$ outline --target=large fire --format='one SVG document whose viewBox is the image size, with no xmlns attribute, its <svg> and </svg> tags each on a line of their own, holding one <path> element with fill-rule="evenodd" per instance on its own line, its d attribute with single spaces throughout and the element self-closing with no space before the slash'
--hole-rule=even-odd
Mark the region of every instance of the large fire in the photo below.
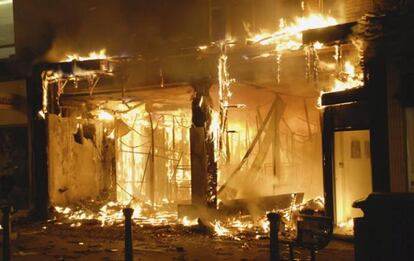
<svg viewBox="0 0 414 261">
<path fill-rule="evenodd" d="M 118 108 L 100 108 L 95 111 L 95 119 L 107 125 L 104 131 L 105 136 L 114 141 L 116 154 L 116 195 L 114 200 L 101 204 L 98 208 L 81 206 L 73 207 L 55 207 L 56 212 L 71 223 L 73 227 L 81 227 L 84 220 L 95 220 L 102 226 L 121 225 L 124 220 L 122 209 L 131 206 L 134 210 L 133 219 L 136 225 L 153 225 L 180 224 L 187 227 L 200 226 L 201 220 L 187 217 L 178 218 L 175 206 L 177 202 L 190 199 L 191 174 L 190 170 L 189 131 L 191 120 L 189 111 L 152 112 L 147 109 L 144 103 L 124 111 Z M 235 80 L 231 78 L 228 69 L 228 57 L 223 46 L 218 59 L 218 86 L 219 112 L 211 111 L 211 122 L 209 132 L 216 142 L 217 156 L 226 156 L 225 145 L 240 143 L 240 136 L 248 136 L 248 123 L 232 124 L 229 131 L 228 108 L 240 108 L 244 105 L 234 105 L 229 102 L 232 96 L 231 87 Z M 292 24 L 282 19 L 278 31 L 274 33 L 255 35 L 247 41 L 252 44 L 274 45 L 279 67 L 281 54 L 286 51 L 302 49 L 302 31 L 338 24 L 334 18 L 317 14 L 306 17 L 297 17 Z M 269 224 L 263 212 L 260 217 L 255 219 L 250 215 L 210 220 L 202 224 L 208 227 L 218 236 L 237 238 L 238 234 L 253 231 L 257 239 L 269 232 Z M 337 91 L 362 86 L 362 74 L 356 70 L 352 63 L 347 61 L 336 76 L 335 85 L 330 91 Z M 279 210 L 287 230 L 291 232 L 295 230 L 295 217 L 307 204 L 292 204 L 289 208 Z M 64 61 L 80 61 L 98 59 L 107 59 L 106 51 L 103 49 L 85 56 L 70 53 Z M 163 180 L 163 185 L 154 190 L 154 182 L 151 178 Z M 323 200 L 319 198 L 313 200 L 319 209 L 323 209 Z M 310 47 L 316 50 L 322 48 L 322 44 L 317 42 Z M 248 148 L 250 139 L 246 138 L 244 148 Z M 232 133 L 245 134 L 239 135 L 237 141 L 235 136 L 228 135 Z M 198 50 L 206 50 L 208 46 L 200 46 Z M 201 98 L 199 105 L 201 107 L 204 102 Z M 47 97 L 43 100 L 47 106 Z M 42 112 L 47 113 L 46 106 Z"/>
</svg>

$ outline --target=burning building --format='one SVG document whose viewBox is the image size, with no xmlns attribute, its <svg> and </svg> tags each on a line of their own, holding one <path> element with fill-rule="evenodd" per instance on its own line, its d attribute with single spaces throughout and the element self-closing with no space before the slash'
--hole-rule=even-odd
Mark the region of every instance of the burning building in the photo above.
<svg viewBox="0 0 414 261">
<path fill-rule="evenodd" d="M 36 61 L 27 81 L 29 156 L 29 202 L 39 217 L 47 218 L 51 207 L 73 220 L 98 219 L 104 226 L 123 218 L 119 208 L 127 206 L 134 208 L 134 218 L 140 222 L 157 223 L 182 221 L 197 218 L 214 219 L 224 213 L 242 213 L 262 217 L 269 210 L 291 209 L 286 219 L 291 221 L 293 209 L 302 208 L 307 201 L 320 202 L 312 209 L 333 218 L 338 234 L 352 234 L 352 220 L 361 213 L 352 207 L 353 202 L 373 192 L 411 191 L 412 167 L 412 92 L 406 85 L 411 73 L 394 60 L 395 55 L 384 52 L 380 36 L 394 25 L 378 14 L 384 5 L 381 1 L 345 1 L 344 6 L 338 6 L 338 1 L 263 1 L 257 5 L 252 1 L 196 1 L 192 3 L 166 3 L 150 4 L 146 1 L 118 3 L 111 1 L 103 5 L 91 0 L 76 5 L 58 1 L 54 7 L 38 1 L 48 15 L 31 18 L 24 14 L 34 11 L 22 1 L 15 0 L 16 34 L 16 53 L 28 61 Z M 71 11 L 56 18 L 51 14 L 66 8 Z M 40 33 L 32 39 L 28 32 L 34 29 Z"/>
</svg>

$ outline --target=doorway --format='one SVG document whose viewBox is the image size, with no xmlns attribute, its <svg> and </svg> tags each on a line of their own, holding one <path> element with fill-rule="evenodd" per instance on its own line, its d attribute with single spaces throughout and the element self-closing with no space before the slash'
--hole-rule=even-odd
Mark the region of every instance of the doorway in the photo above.
<svg viewBox="0 0 414 261">
<path fill-rule="evenodd" d="M 362 212 L 358 209 L 352 208 L 353 202 L 369 195 L 372 191 L 372 175 L 371 164 L 370 139 L 369 130 L 357 130 L 353 131 L 336 131 L 334 137 L 334 174 L 334 197 L 335 224 L 336 226 L 335 233 L 343 235 L 353 235 L 353 217 L 362 216 Z"/>
</svg>

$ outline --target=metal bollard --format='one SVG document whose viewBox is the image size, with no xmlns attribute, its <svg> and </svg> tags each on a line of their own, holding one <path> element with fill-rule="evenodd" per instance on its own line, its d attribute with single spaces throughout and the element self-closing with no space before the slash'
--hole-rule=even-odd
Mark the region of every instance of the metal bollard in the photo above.
<svg viewBox="0 0 414 261">
<path fill-rule="evenodd" d="M 270 261 L 278 261 L 280 260 L 279 249 L 279 243 L 278 236 L 280 219 L 280 215 L 277 213 L 269 213 L 268 212 L 267 217 L 270 223 Z"/>
<path fill-rule="evenodd" d="M 132 215 L 134 211 L 134 209 L 130 208 L 123 208 L 123 213 L 125 217 L 125 261 L 133 261 L 133 248 L 132 229 Z"/>
<path fill-rule="evenodd" d="M 7 261 L 11 260 L 10 259 L 10 242 L 11 226 L 11 222 L 10 215 L 12 208 L 9 206 L 2 206 L 3 220 L 2 224 L 3 228 L 3 259 L 1 260 Z"/>
</svg>

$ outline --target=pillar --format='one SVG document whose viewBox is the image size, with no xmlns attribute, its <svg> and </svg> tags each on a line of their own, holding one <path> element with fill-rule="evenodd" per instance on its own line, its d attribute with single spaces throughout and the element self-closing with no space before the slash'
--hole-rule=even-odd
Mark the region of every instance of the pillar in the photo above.
<svg viewBox="0 0 414 261">
<path fill-rule="evenodd" d="M 209 131 L 212 120 L 211 114 L 212 106 L 212 100 L 209 94 L 211 83 L 207 78 L 194 83 L 193 86 L 195 92 L 192 103 L 192 126 L 190 130 L 191 156 L 191 178 L 192 204 L 197 207 L 201 207 L 216 208 L 217 200 L 217 163 L 215 160 L 214 152 L 215 148 L 213 136 Z"/>
</svg>

